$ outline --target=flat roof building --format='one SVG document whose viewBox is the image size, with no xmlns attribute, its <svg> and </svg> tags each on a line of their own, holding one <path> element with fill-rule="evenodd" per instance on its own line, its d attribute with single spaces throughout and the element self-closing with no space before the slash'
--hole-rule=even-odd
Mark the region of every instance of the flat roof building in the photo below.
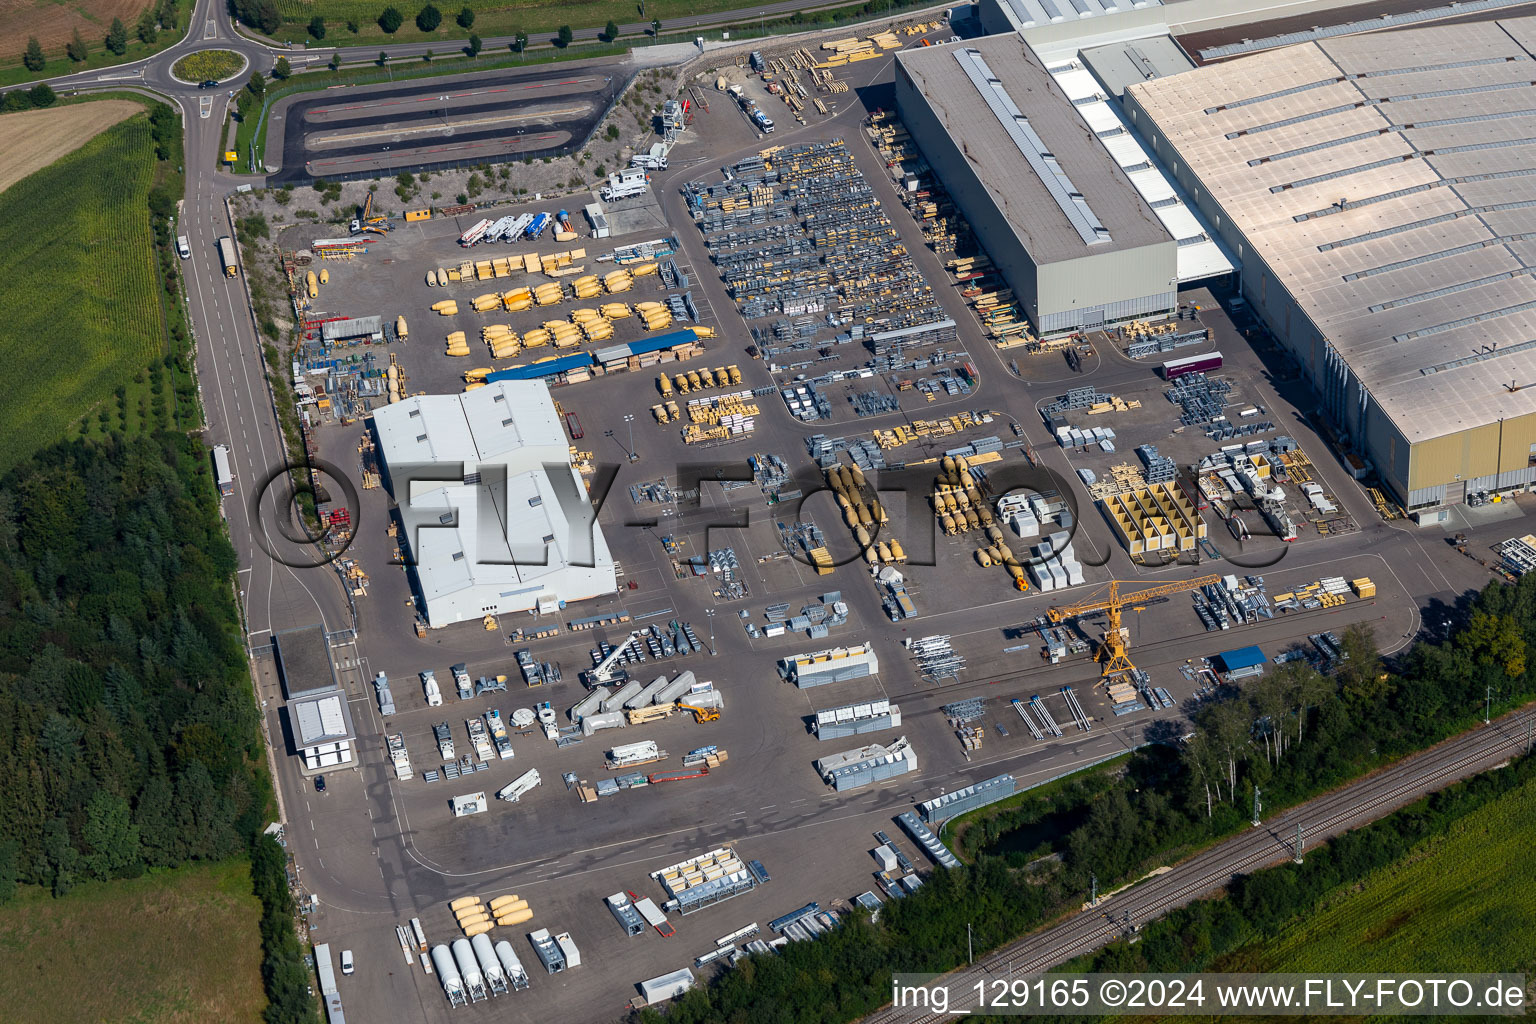
<svg viewBox="0 0 1536 1024">
<path fill-rule="evenodd" d="M 1536 299 L 1536 209 L 1529 192 L 1536 175 L 1536 18 L 1438 26 L 1323 39 L 1126 86 L 1126 113 L 1241 263 L 1243 294 L 1294 355 L 1347 446 L 1363 455 L 1404 505 L 1434 519 L 1473 491 L 1522 489 L 1536 480 L 1536 387 Z"/>
<path fill-rule="evenodd" d="M 611 594 L 618 589 L 614 565 L 584 483 L 571 463 L 569 447 L 545 383 L 502 380 L 463 394 L 416 397 L 375 410 L 374 422 L 387 483 L 400 511 L 413 580 L 429 625 L 436 627 L 494 614 L 553 609 L 561 604 Z"/>
<path fill-rule="evenodd" d="M 1018 34 L 1010 33 L 961 43 L 911 50 L 896 55 L 896 100 L 901 119 L 1040 334 L 1056 334 L 1164 312 L 1177 306 L 1177 243 L 1032 50 Z"/>
<path fill-rule="evenodd" d="M 311 773 L 347 766 L 355 761 L 354 741 L 356 734 L 344 691 L 338 687 L 324 692 L 309 694 L 289 702 L 287 709 L 296 752 L 304 759 L 304 770 Z"/>
<path fill-rule="evenodd" d="M 273 636 L 274 653 L 280 681 L 285 697 L 291 700 L 306 694 L 334 689 L 339 685 L 323 624 L 279 630 Z"/>
</svg>

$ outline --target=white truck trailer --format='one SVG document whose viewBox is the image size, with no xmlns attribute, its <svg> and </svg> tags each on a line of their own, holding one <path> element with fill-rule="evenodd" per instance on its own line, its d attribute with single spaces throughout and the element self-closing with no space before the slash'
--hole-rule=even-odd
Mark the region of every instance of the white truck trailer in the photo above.
<svg viewBox="0 0 1536 1024">
<path fill-rule="evenodd" d="M 470 700 L 474 695 L 474 689 L 472 680 L 469 674 L 465 663 L 460 663 L 450 666 L 458 693 L 459 700 Z"/>
<path fill-rule="evenodd" d="M 386 736 L 387 747 L 397 780 L 407 780 L 413 778 L 413 772 L 402 732 Z"/>
<path fill-rule="evenodd" d="M 499 710 L 492 709 L 484 715 L 494 745 L 499 759 L 511 759 L 514 755 L 507 730 L 502 720 Z"/>
<path fill-rule="evenodd" d="M 444 761 L 453 761 L 455 757 L 455 749 L 450 728 L 447 722 L 433 724 L 433 733 L 439 748 L 440 754 Z"/>
<path fill-rule="evenodd" d="M 477 758 L 483 762 L 492 760 L 495 755 L 494 749 L 484 722 L 480 717 L 468 719 L 465 722 L 470 741 Z"/>
</svg>

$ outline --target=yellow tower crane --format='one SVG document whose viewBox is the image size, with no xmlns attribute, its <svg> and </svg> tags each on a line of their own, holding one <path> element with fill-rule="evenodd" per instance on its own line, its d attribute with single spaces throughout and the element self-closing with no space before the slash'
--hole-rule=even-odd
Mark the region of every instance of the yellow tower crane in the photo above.
<svg viewBox="0 0 1536 1024">
<path fill-rule="evenodd" d="M 1058 625 L 1070 619 L 1102 612 L 1106 614 L 1108 624 L 1101 638 L 1094 660 L 1101 664 L 1101 684 L 1135 669 L 1128 655 L 1128 632 L 1122 624 L 1122 612 L 1125 606 L 1163 596 L 1197 590 L 1212 584 L 1219 584 L 1223 578 L 1219 575 L 1209 575 L 1182 582 L 1159 585 L 1122 594 L 1120 588 L 1131 581 L 1110 580 L 1107 593 L 1075 604 L 1048 608 L 1047 615 L 1050 621 Z"/>
</svg>

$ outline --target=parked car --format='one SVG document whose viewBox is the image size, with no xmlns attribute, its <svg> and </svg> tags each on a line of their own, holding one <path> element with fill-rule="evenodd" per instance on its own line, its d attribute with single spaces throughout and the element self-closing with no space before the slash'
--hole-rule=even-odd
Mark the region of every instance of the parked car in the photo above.
<svg viewBox="0 0 1536 1024">
<path fill-rule="evenodd" d="M 348 949 L 341 951 L 340 962 L 341 972 L 345 975 L 350 975 L 354 972 L 355 966 L 352 951 Z"/>
<path fill-rule="evenodd" d="M 325 792 L 326 788 L 326 783 L 323 775 L 317 775 L 314 779 L 314 784 L 316 792 Z"/>
</svg>

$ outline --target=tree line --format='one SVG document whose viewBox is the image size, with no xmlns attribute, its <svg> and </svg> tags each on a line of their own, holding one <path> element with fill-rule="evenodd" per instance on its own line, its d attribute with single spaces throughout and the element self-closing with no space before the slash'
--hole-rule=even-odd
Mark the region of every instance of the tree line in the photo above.
<svg viewBox="0 0 1536 1024">
<path fill-rule="evenodd" d="M 1101 891 L 1247 826 L 1255 785 L 1271 810 L 1293 804 L 1415 750 L 1423 749 L 1480 719 L 1489 690 L 1502 706 L 1536 697 L 1536 679 L 1527 670 L 1527 654 L 1536 639 L 1536 574 L 1512 584 L 1494 582 L 1389 664 L 1382 662 L 1368 628 L 1349 629 L 1340 641 L 1347 656 L 1320 671 L 1299 660 L 1272 669 L 1266 678 L 1223 689 L 1194 716 L 1194 732 L 1138 751 L 1116 772 L 1084 777 L 973 823 L 967 846 L 976 851 L 974 865 L 934 871 L 919 892 L 884 905 L 876 924 L 860 916 L 828 936 L 746 960 L 668 1005 L 665 1021 L 758 1024 L 849 1021 L 888 1002 L 892 972 L 942 972 L 965 962 L 968 926 L 978 956 L 1080 905 L 1096 877 Z M 1237 890 L 1236 913 L 1257 915 L 1257 908 L 1271 903 L 1279 916 L 1254 916 L 1262 924 L 1287 916 L 1310 893 L 1343 877 L 1341 863 L 1363 871 L 1397 857 L 1426 819 L 1422 815 L 1393 842 L 1353 834 L 1305 858 L 1310 888 L 1266 877 Z M 1041 840 L 1009 845 L 1010 834 L 1027 827 Z M 1224 934 L 1221 913 L 1208 909 L 1211 935 Z M 1272 888 L 1282 884 L 1296 890 L 1294 902 L 1279 900 Z M 1430 807 L 1449 807 L 1458 796 L 1433 797 Z M 1454 792 L 1480 792 L 1484 782 L 1472 782 Z M 660 1022 L 660 1014 L 644 1009 L 637 1019 Z"/>
</svg>

